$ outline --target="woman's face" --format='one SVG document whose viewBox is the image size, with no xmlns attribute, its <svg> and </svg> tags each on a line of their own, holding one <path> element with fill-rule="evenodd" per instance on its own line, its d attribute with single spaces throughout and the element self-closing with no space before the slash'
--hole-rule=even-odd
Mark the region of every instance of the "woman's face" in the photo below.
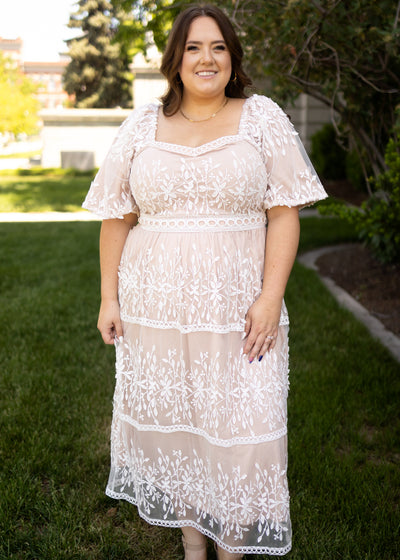
<svg viewBox="0 0 400 560">
<path fill-rule="evenodd" d="M 211 98 L 219 96 L 223 93 L 230 79 L 232 70 L 231 57 L 223 36 L 215 20 L 210 17 L 202 16 L 194 19 L 190 26 L 179 72 L 184 88 L 184 95 L 188 94 L 200 98 Z"/>
</svg>

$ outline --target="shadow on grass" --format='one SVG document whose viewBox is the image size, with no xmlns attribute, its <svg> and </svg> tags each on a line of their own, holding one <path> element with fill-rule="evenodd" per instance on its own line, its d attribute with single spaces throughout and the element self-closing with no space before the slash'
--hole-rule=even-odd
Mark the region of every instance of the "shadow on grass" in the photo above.
<svg viewBox="0 0 400 560">
<path fill-rule="evenodd" d="M 80 177 L 70 176 L 48 176 L 44 177 L 40 176 L 30 176 L 0 177 L 0 207 L 2 212 L 29 212 L 62 211 L 77 211 L 81 210 L 81 205 L 85 197 L 89 187 L 91 178 L 88 174 Z"/>
</svg>

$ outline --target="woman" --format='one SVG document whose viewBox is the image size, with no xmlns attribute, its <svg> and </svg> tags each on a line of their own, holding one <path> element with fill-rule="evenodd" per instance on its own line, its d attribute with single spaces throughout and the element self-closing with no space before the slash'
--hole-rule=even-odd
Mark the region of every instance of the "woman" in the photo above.
<svg viewBox="0 0 400 560">
<path fill-rule="evenodd" d="M 291 540 L 287 478 L 286 401 L 288 386 L 288 318 L 283 296 L 297 250 L 299 235 L 298 209 L 326 196 L 288 119 L 277 105 L 263 96 L 246 97 L 243 90 L 251 83 L 241 67 L 242 49 L 229 20 L 217 7 L 190 7 L 179 15 L 171 31 L 161 68 L 170 85 L 160 105 L 150 104 L 135 110 L 122 127 L 85 200 L 84 207 L 103 216 L 100 239 L 101 299 L 98 327 L 106 344 L 116 344 L 116 383 L 112 429 L 112 466 L 106 494 L 135 503 L 141 516 L 150 523 L 182 528 L 186 560 L 206 560 L 206 535 L 217 543 L 218 559 L 240 559 L 244 553 L 282 555 L 290 550 Z"/>
</svg>

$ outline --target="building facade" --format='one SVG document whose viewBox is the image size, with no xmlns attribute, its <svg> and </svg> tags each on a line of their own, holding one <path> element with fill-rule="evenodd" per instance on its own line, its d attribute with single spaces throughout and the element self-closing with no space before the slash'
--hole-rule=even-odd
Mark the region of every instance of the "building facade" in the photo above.
<svg viewBox="0 0 400 560">
<path fill-rule="evenodd" d="M 8 39 L 0 37 L 0 51 L 6 56 L 16 62 L 20 70 L 29 78 L 38 85 L 38 91 L 36 95 L 43 109 L 59 109 L 71 105 L 73 100 L 64 89 L 62 83 L 62 77 L 65 69 L 69 61 L 69 57 L 65 56 L 60 56 L 60 60 L 56 62 L 34 62 L 24 61 L 22 54 L 23 41 L 21 38 L 13 39 Z"/>
<path fill-rule="evenodd" d="M 20 66 L 22 62 L 22 52 L 23 40 L 19 37 L 15 39 L 8 39 L 0 37 L 0 52 L 2 52 L 4 56 L 11 58 L 15 62 Z"/>
<path fill-rule="evenodd" d="M 68 60 L 62 59 L 57 62 L 23 62 L 22 69 L 25 75 L 38 85 L 38 91 L 36 96 L 40 103 L 42 108 L 49 109 L 59 109 L 68 106 L 73 100 L 63 88 L 62 77 L 65 69 L 68 64 Z"/>
</svg>

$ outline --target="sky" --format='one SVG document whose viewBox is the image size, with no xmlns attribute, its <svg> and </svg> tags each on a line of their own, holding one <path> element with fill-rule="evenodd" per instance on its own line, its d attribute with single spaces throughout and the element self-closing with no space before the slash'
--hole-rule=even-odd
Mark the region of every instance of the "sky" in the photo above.
<svg viewBox="0 0 400 560">
<path fill-rule="evenodd" d="M 70 13 L 75 11 L 75 0 L 0 0 L 0 37 L 8 39 L 22 38 L 24 43 L 23 48 L 23 61 L 59 61 L 59 52 L 66 52 L 67 48 L 63 40 L 71 38 L 76 35 L 76 31 L 67 27 Z"/>
</svg>

